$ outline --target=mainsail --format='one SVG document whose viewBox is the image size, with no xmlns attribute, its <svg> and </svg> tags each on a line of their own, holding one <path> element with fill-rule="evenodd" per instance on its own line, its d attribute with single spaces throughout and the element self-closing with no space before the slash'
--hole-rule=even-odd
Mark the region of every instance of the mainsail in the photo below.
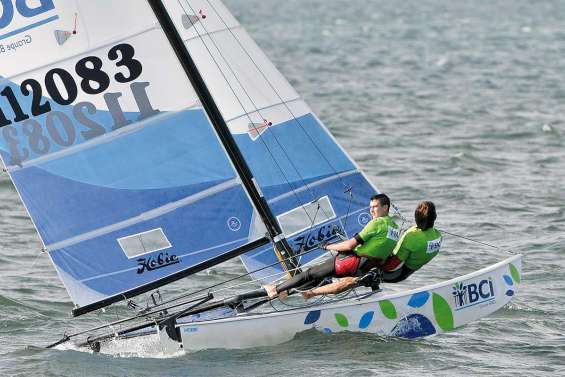
<svg viewBox="0 0 565 377">
<path fill-rule="evenodd" d="M 263 244 L 264 228 L 258 228 L 252 203 L 160 26 L 148 4 L 137 1 L 77 1 L 42 1 L 32 18 L 17 15 L 1 30 L 3 46 L 18 46 L 4 51 L 0 63 L 2 79 L 0 90 L 0 153 L 10 175 L 73 302 L 80 308 L 96 307 L 164 283 L 181 273 L 243 246 Z M 61 44 L 56 31 L 72 24 L 77 14 L 77 32 Z"/>
<path fill-rule="evenodd" d="M 270 281 L 281 277 L 285 264 L 276 264 L 288 250 L 275 252 L 264 235 L 275 236 L 280 226 L 295 253 L 313 251 L 300 257 L 302 265 L 322 255 L 316 245 L 355 233 L 370 219 L 366 204 L 374 189 L 304 102 L 221 3 L 215 0 L 120 1 L 40 0 L 32 6 L 20 1 L 4 1 L 0 26 L 0 154 L 59 275 L 80 314 L 138 294 L 253 248 L 241 259 L 257 280 Z M 181 57 L 185 51 L 194 63 L 230 135 L 221 135 L 215 118 Z M 163 27 L 163 19 L 156 16 L 155 6 L 163 8 L 174 25 L 173 31 Z M 174 33 L 184 44 L 184 52 L 170 40 Z M 226 142 L 225 137 L 234 139 L 234 146 Z M 234 160 L 234 154 L 242 156 L 244 161 Z"/>
</svg>

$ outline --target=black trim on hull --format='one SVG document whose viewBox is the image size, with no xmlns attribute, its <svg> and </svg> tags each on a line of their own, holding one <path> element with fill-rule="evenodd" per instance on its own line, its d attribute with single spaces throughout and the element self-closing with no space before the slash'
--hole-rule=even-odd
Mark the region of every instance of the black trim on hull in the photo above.
<svg viewBox="0 0 565 377">
<path fill-rule="evenodd" d="M 72 310 L 73 317 L 79 316 L 101 308 L 105 307 L 114 303 L 128 299 L 170 283 L 213 266 L 270 243 L 270 238 L 264 237 L 249 243 L 241 246 L 217 257 L 168 276 L 162 279 L 136 288 L 118 295 L 112 296 L 98 302 L 81 307 L 76 308 Z"/>
</svg>

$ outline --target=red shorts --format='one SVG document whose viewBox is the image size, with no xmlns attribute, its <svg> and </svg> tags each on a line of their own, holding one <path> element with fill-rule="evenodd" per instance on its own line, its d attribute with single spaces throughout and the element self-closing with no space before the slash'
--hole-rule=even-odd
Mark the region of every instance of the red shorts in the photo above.
<svg viewBox="0 0 565 377">
<path fill-rule="evenodd" d="M 355 276 L 357 272 L 360 262 L 360 258 L 356 255 L 346 255 L 340 254 L 335 257 L 334 265 L 335 267 L 335 273 L 337 277 L 348 276 Z"/>
</svg>

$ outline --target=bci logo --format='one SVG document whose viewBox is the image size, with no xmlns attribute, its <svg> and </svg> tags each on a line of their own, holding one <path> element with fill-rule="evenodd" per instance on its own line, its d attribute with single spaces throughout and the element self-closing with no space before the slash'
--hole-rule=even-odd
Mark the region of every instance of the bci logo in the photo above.
<svg viewBox="0 0 565 377">
<path fill-rule="evenodd" d="M 492 278 L 484 279 L 477 283 L 469 283 L 467 284 L 459 283 L 454 284 L 452 293 L 457 310 L 489 301 L 493 300 L 495 297 L 494 287 Z"/>
<path fill-rule="evenodd" d="M 39 15 L 54 9 L 55 8 L 53 0 L 37 0 L 33 1 L 29 0 L 0 0 L 1 9 L 0 24 L 0 29 L 4 29 L 10 25 L 15 17 L 16 13 L 26 18 L 32 18 Z"/>
</svg>

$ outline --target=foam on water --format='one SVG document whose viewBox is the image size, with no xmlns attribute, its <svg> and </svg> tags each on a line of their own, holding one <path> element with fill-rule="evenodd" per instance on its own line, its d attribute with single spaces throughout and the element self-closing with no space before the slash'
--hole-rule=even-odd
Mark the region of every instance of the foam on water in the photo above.
<svg viewBox="0 0 565 377">
<path fill-rule="evenodd" d="M 157 335 L 147 335 L 145 336 L 126 339 L 112 340 L 102 343 L 100 354 L 116 357 L 131 358 L 131 357 L 140 358 L 155 358 L 159 359 L 174 358 L 182 356 L 187 353 L 182 350 L 173 353 L 164 351 Z M 75 344 L 71 342 L 66 342 L 54 348 L 61 351 L 71 351 L 85 352 L 94 354 L 93 350 L 87 347 L 79 347 Z"/>
</svg>

